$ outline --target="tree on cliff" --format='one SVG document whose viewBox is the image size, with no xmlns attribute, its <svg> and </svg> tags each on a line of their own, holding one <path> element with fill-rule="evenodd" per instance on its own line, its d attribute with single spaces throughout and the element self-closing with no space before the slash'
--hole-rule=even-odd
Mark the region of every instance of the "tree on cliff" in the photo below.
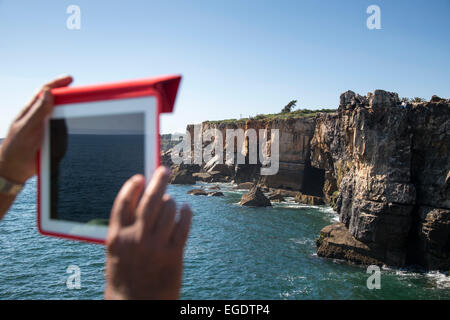
<svg viewBox="0 0 450 320">
<path fill-rule="evenodd" d="M 292 111 L 292 107 L 293 108 L 296 106 L 297 100 L 291 100 L 282 110 L 281 112 L 284 113 L 288 113 Z"/>
<path fill-rule="evenodd" d="M 426 100 L 422 98 L 418 97 L 410 98 L 404 97 L 399 100 L 403 103 L 405 103 L 412 102 L 410 103 L 417 102 L 415 103 L 425 102 Z"/>
</svg>

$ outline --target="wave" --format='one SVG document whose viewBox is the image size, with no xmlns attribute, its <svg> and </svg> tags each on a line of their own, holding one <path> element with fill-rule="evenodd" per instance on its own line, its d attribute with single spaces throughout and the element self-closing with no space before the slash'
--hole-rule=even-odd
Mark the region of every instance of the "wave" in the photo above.
<svg viewBox="0 0 450 320">
<path fill-rule="evenodd" d="M 392 268 L 384 265 L 382 269 L 388 272 L 400 277 L 411 278 L 415 278 L 419 279 L 424 277 L 428 279 L 433 282 L 433 287 L 440 289 L 450 289 L 450 278 L 448 272 L 432 271 L 424 272 L 420 272 L 413 270 L 405 268 L 399 269 Z"/>
</svg>

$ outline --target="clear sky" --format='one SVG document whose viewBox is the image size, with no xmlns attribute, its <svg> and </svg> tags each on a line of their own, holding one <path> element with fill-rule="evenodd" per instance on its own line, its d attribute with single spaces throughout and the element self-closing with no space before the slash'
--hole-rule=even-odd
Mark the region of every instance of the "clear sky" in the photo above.
<svg viewBox="0 0 450 320">
<path fill-rule="evenodd" d="M 350 89 L 361 94 L 378 89 L 398 92 L 400 96 L 429 98 L 434 94 L 450 98 L 450 1 L 379 0 L 341 1 L 249 1 L 245 0 L 173 1 L 80 1 L 36 1 L 0 0 L 0 137 L 4 137 L 10 122 L 36 89 L 44 82 L 60 74 L 72 74 L 75 79 L 74 86 L 177 73 L 183 74 L 183 79 L 174 114 L 162 119 L 162 133 L 183 131 L 187 123 L 277 112 L 292 99 L 297 99 L 301 108 L 337 108 L 340 93 Z M 71 3 L 81 7 L 81 30 L 70 30 L 66 28 L 67 8 Z M 381 10 L 381 30 L 369 30 L 366 26 L 367 6 L 377 4 Z"/>
</svg>

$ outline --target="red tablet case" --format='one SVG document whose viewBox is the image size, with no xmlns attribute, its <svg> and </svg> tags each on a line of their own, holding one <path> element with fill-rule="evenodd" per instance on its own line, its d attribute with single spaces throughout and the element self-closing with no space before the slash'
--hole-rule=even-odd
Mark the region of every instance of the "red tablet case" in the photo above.
<svg viewBox="0 0 450 320">
<path fill-rule="evenodd" d="M 159 138 L 159 115 L 162 113 L 171 113 L 173 109 L 181 77 L 180 75 L 174 75 L 116 83 L 77 87 L 67 87 L 54 89 L 51 91 L 54 98 L 55 106 L 76 103 L 110 100 L 133 98 L 148 96 L 152 96 L 156 97 L 157 103 L 157 130 Z M 37 193 L 37 221 L 38 229 L 41 234 L 51 236 L 68 239 L 85 241 L 94 243 L 105 244 L 103 239 L 87 238 L 45 231 L 41 227 L 41 209 L 40 204 L 41 194 L 40 185 L 41 177 L 40 152 L 38 152 L 37 159 L 38 186 Z M 160 166 L 160 142 L 157 138 L 157 148 L 156 152 L 157 156 L 157 166 Z"/>
</svg>

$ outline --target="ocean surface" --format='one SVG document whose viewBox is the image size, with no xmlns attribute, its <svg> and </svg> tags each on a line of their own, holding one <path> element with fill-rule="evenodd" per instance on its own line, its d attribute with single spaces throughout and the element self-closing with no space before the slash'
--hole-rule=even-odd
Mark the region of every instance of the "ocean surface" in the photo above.
<svg viewBox="0 0 450 320">
<path fill-rule="evenodd" d="M 193 186 L 170 185 L 169 192 L 177 201 L 190 203 L 194 212 L 193 225 L 185 253 L 185 269 L 181 299 L 450 299 L 450 280 L 446 275 L 439 273 L 418 273 L 401 270 L 382 269 L 381 274 L 381 289 L 368 290 L 366 283 L 368 276 L 365 268 L 317 257 L 314 242 L 321 228 L 336 220 L 336 215 L 329 207 L 299 205 L 291 200 L 268 208 L 242 208 L 237 203 L 244 192 L 233 190 L 231 184 L 219 184 L 225 196 L 221 197 L 192 196 L 185 193 Z M 28 183 L 0 225 L 0 299 L 102 299 L 104 286 L 104 269 L 105 255 L 103 246 L 41 236 L 36 229 L 36 179 L 32 178 Z M 71 265 L 78 265 L 81 271 L 81 289 L 69 289 L 66 284 L 69 274 L 66 269 Z"/>
</svg>

